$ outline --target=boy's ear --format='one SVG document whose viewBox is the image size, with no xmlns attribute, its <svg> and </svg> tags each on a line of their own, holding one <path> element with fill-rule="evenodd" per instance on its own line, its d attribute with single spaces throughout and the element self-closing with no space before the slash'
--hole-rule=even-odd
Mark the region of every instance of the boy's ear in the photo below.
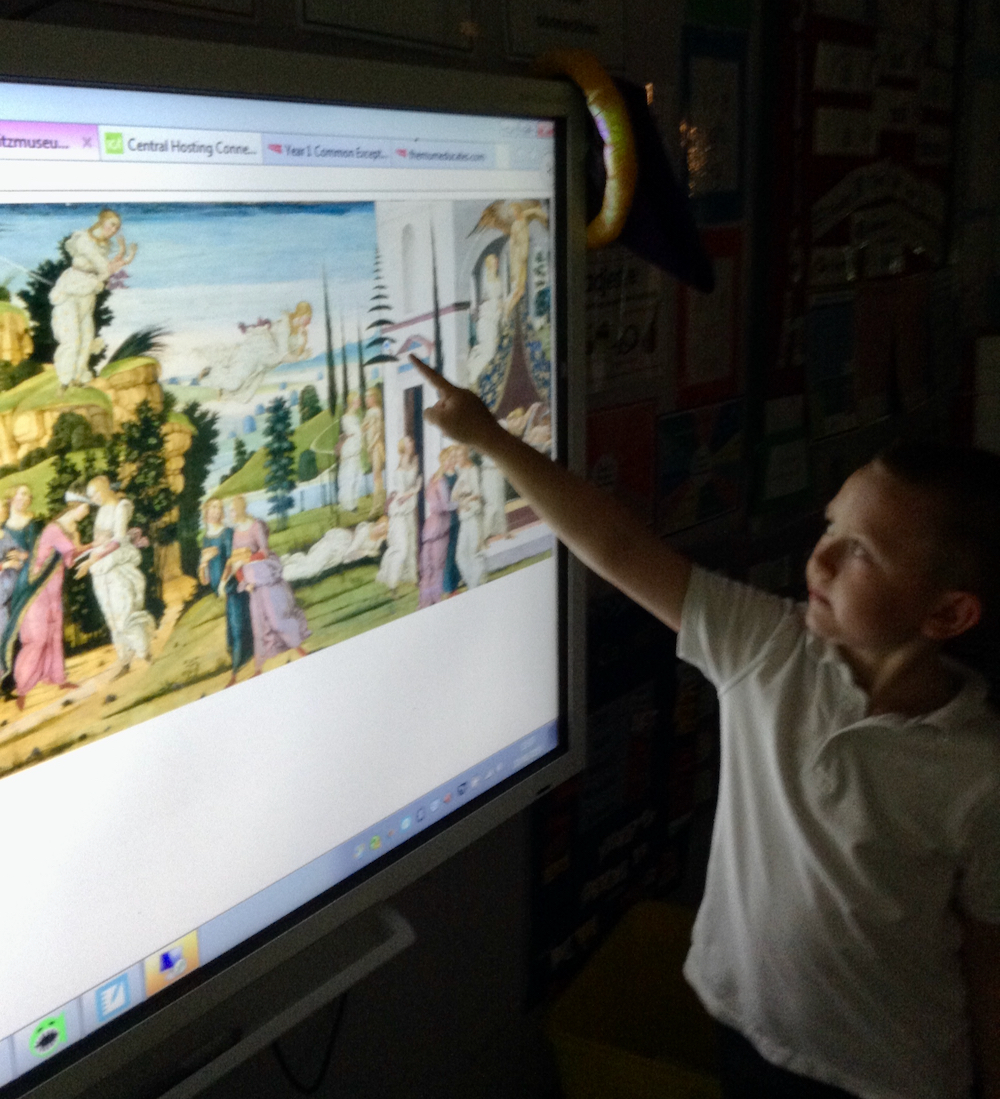
<svg viewBox="0 0 1000 1099">
<path fill-rule="evenodd" d="M 963 634 L 977 625 L 982 616 L 982 606 L 980 598 L 971 592 L 954 590 L 944 592 L 936 607 L 924 622 L 922 631 L 925 636 L 936 641 L 945 641 Z"/>
</svg>

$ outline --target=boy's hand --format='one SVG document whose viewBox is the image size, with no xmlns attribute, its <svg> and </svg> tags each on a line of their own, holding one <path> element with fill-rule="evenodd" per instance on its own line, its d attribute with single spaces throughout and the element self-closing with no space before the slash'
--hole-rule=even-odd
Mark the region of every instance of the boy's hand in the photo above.
<svg viewBox="0 0 1000 1099">
<path fill-rule="evenodd" d="M 439 398 L 436 404 L 424 411 L 425 418 L 458 442 L 469 445 L 484 453 L 488 453 L 505 434 L 484 403 L 469 390 L 458 387 L 433 370 L 415 355 L 410 354 L 409 359 L 425 380 L 435 388 Z"/>
<path fill-rule="evenodd" d="M 438 403 L 425 412 L 425 417 L 452 437 L 490 456 L 513 487 L 580 560 L 675 630 L 679 629 L 682 607 L 691 571 L 690 562 L 663 543 L 617 501 L 557 464 L 499 425 L 485 405 L 472 392 L 456 387 L 411 354 L 410 360 L 439 395 Z"/>
</svg>

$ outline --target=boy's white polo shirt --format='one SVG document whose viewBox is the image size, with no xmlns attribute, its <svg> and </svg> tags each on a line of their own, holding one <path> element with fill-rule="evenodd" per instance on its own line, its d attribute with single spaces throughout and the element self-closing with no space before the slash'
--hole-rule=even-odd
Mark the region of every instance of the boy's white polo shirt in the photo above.
<svg viewBox="0 0 1000 1099">
<path fill-rule="evenodd" d="M 718 804 L 704 895 L 684 972 L 713 1017 L 741 1031 L 771 1062 L 870 1099 L 960 1099 L 969 1095 L 971 1066 L 963 984 L 957 959 L 960 930 L 953 903 L 974 919 L 1000 923 L 1000 721 L 986 703 L 986 683 L 965 668 L 960 693 L 940 710 L 917 720 L 894 715 L 865 716 L 868 700 L 835 648 L 808 633 L 800 606 L 695 567 L 684 604 L 677 655 L 698 667 L 717 688 L 720 700 L 722 761 Z"/>
</svg>

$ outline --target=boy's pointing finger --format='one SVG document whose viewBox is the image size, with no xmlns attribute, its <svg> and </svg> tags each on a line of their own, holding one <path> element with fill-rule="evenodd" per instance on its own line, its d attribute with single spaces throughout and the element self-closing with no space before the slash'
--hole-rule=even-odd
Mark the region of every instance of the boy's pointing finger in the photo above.
<svg viewBox="0 0 1000 1099">
<path fill-rule="evenodd" d="M 456 388 L 444 377 L 431 369 L 429 365 L 414 354 L 410 352 L 409 357 L 410 362 L 416 367 L 425 380 L 434 386 L 440 395 L 444 395 Z"/>
<path fill-rule="evenodd" d="M 424 410 L 424 417 L 458 442 L 467 443 L 483 450 L 496 435 L 502 432 L 491 412 L 475 394 L 469 390 L 455 385 L 432 369 L 416 355 L 410 354 L 408 359 L 424 379 L 434 387 L 438 398 L 437 402 Z"/>
</svg>

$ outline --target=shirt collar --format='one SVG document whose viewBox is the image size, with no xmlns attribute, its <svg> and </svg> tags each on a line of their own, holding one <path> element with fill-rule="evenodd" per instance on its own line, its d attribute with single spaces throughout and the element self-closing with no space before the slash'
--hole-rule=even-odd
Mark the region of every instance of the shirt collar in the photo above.
<svg viewBox="0 0 1000 1099">
<path fill-rule="evenodd" d="M 927 714 L 911 716 L 892 713 L 868 714 L 869 694 L 856 683 L 853 671 L 836 646 L 814 635 L 802 622 L 807 636 L 807 644 L 813 647 L 819 662 L 834 664 L 857 713 L 856 722 L 869 722 L 887 725 L 899 725 L 912 724 L 929 725 L 944 731 L 952 731 L 964 724 L 980 719 L 988 707 L 989 685 L 980 673 L 950 657 L 942 656 L 942 661 L 962 682 L 955 695 L 941 707 Z"/>
</svg>

